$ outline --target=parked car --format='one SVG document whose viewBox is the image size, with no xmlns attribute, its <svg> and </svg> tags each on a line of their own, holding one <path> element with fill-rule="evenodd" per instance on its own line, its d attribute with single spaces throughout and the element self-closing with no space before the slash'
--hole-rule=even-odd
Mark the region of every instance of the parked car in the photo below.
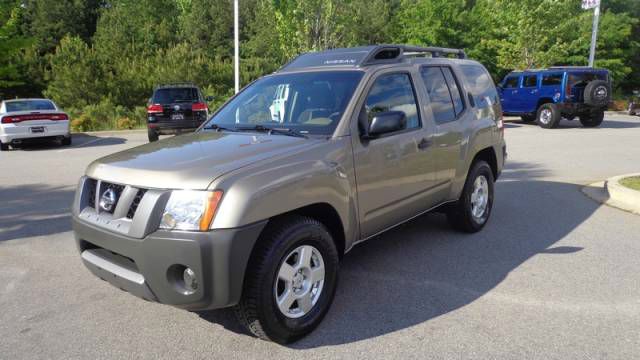
<svg viewBox="0 0 640 360">
<path fill-rule="evenodd" d="M 253 82 L 224 105 L 195 133 L 166 139 L 99 159 L 91 164 L 79 184 L 72 208 L 74 233 L 83 262 L 92 273 L 118 287 L 145 299 L 195 311 L 233 306 L 240 322 L 255 336 L 284 344 L 310 333 L 327 313 L 336 289 L 340 259 L 355 245 L 433 209 L 442 209 L 454 228 L 471 233 L 481 230 L 489 220 L 494 200 L 494 183 L 502 171 L 506 153 L 500 103 L 491 76 L 479 62 L 467 60 L 463 50 L 387 45 L 334 50 L 303 54 L 275 73 Z"/>
<path fill-rule="evenodd" d="M 62 146 L 71 145 L 71 136 L 70 131 L 69 116 L 64 112 L 52 101 L 48 99 L 15 99 L 13 100 L 5 100 L 0 103 L 0 150 L 8 150 L 10 146 L 17 146 L 28 140 L 41 139 L 50 139 L 59 141 Z"/>
<path fill-rule="evenodd" d="M 200 90 L 196 85 L 189 83 L 183 83 L 179 84 L 167 84 L 156 87 L 147 107 L 148 138 L 150 142 L 157 141 L 160 135 L 175 134 L 194 131 L 208 118 L 209 112 L 208 107 L 205 101 L 210 101 L 210 98 L 205 99 Z"/>
<path fill-rule="evenodd" d="M 583 127 L 598 127 L 604 119 L 604 113 L 611 99 L 611 82 L 608 70 L 583 67 L 553 67 L 548 69 L 513 72 L 507 75 L 498 87 L 504 114 L 519 116 L 526 122 L 536 121 L 542 128 L 556 128 L 562 117 L 570 120 L 578 116 Z"/>
<path fill-rule="evenodd" d="M 640 115 L 640 91 L 636 90 L 634 91 L 633 92 L 633 96 L 630 102 L 629 101 L 628 111 L 628 115 Z"/>
</svg>

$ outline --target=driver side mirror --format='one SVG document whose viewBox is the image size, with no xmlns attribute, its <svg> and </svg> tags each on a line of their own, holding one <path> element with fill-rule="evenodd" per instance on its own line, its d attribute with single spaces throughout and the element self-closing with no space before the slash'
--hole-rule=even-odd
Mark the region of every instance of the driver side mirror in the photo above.
<svg viewBox="0 0 640 360">
<path fill-rule="evenodd" d="M 387 111 L 376 114 L 369 125 L 367 130 L 363 133 L 362 137 L 366 139 L 370 139 L 378 137 L 382 135 L 406 129 L 406 114 L 401 111 Z"/>
</svg>

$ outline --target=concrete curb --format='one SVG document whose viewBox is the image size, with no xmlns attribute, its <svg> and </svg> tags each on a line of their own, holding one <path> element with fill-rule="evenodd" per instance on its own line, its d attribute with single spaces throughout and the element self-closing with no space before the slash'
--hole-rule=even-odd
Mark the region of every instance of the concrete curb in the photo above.
<svg viewBox="0 0 640 360">
<path fill-rule="evenodd" d="M 617 176 L 610 178 L 605 181 L 597 182 L 583 187 L 582 192 L 591 198 L 597 201 L 616 208 L 640 215 L 640 191 L 630 189 L 620 184 L 619 181 L 624 178 L 632 176 L 640 176 L 640 173 L 636 173 Z"/>
</svg>

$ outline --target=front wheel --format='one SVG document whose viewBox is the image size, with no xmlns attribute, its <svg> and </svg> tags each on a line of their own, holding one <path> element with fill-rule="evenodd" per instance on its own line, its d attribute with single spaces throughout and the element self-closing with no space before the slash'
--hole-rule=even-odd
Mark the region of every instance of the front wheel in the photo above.
<svg viewBox="0 0 640 360">
<path fill-rule="evenodd" d="M 9 149 L 9 144 L 7 144 L 0 142 L 0 151 L 8 151 Z"/>
<path fill-rule="evenodd" d="M 494 193 L 494 180 L 493 173 L 489 165 L 484 160 L 479 160 L 473 164 L 467 178 L 461 195 L 457 202 L 452 205 L 447 213 L 447 218 L 450 224 L 456 229 L 464 232 L 473 233 L 482 229 L 487 222 L 490 216 L 492 208 Z"/>
<path fill-rule="evenodd" d="M 250 258 L 241 299 L 234 309 L 239 322 L 251 333 L 259 338 L 284 344 L 292 342 L 306 335 L 315 329 L 323 319 L 333 300 L 338 278 L 338 253 L 332 237 L 326 227 L 315 219 L 299 216 L 293 216 L 272 220 L 260 238 Z"/>
<path fill-rule="evenodd" d="M 561 117 L 560 111 L 558 110 L 556 105 L 552 103 L 545 103 L 538 108 L 537 115 L 537 122 L 540 127 L 549 129 L 557 127 L 560 121 Z"/>
<path fill-rule="evenodd" d="M 600 126 L 604 119 L 604 111 L 594 111 L 587 115 L 581 115 L 580 117 L 580 121 L 583 126 L 584 127 L 591 128 Z"/>
</svg>

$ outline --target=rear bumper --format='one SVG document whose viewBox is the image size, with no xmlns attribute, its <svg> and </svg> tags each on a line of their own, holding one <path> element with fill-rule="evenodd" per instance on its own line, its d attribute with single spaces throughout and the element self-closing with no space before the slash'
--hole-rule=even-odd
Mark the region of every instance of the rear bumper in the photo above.
<svg viewBox="0 0 640 360">
<path fill-rule="evenodd" d="M 55 123 L 51 123 L 27 125 L 25 123 L 15 124 L 2 124 L 0 127 L 0 141 L 6 144 L 11 143 L 17 140 L 21 140 L 43 138 L 66 137 L 70 136 L 69 121 L 56 121 Z M 31 132 L 32 127 L 44 127 L 44 132 L 36 133 Z"/>
<path fill-rule="evenodd" d="M 209 232 L 157 231 L 140 240 L 108 231 L 82 221 L 74 216 L 72 221 L 75 238 L 85 266 L 95 275 L 117 287 L 147 300 L 163 303 L 190 310 L 202 310 L 220 308 L 235 305 L 239 300 L 241 295 L 245 271 L 252 249 L 266 221 L 240 228 L 213 230 Z M 198 285 L 197 289 L 190 293 L 183 288 L 182 273 L 185 267 L 191 268 L 195 273 Z"/>
</svg>

